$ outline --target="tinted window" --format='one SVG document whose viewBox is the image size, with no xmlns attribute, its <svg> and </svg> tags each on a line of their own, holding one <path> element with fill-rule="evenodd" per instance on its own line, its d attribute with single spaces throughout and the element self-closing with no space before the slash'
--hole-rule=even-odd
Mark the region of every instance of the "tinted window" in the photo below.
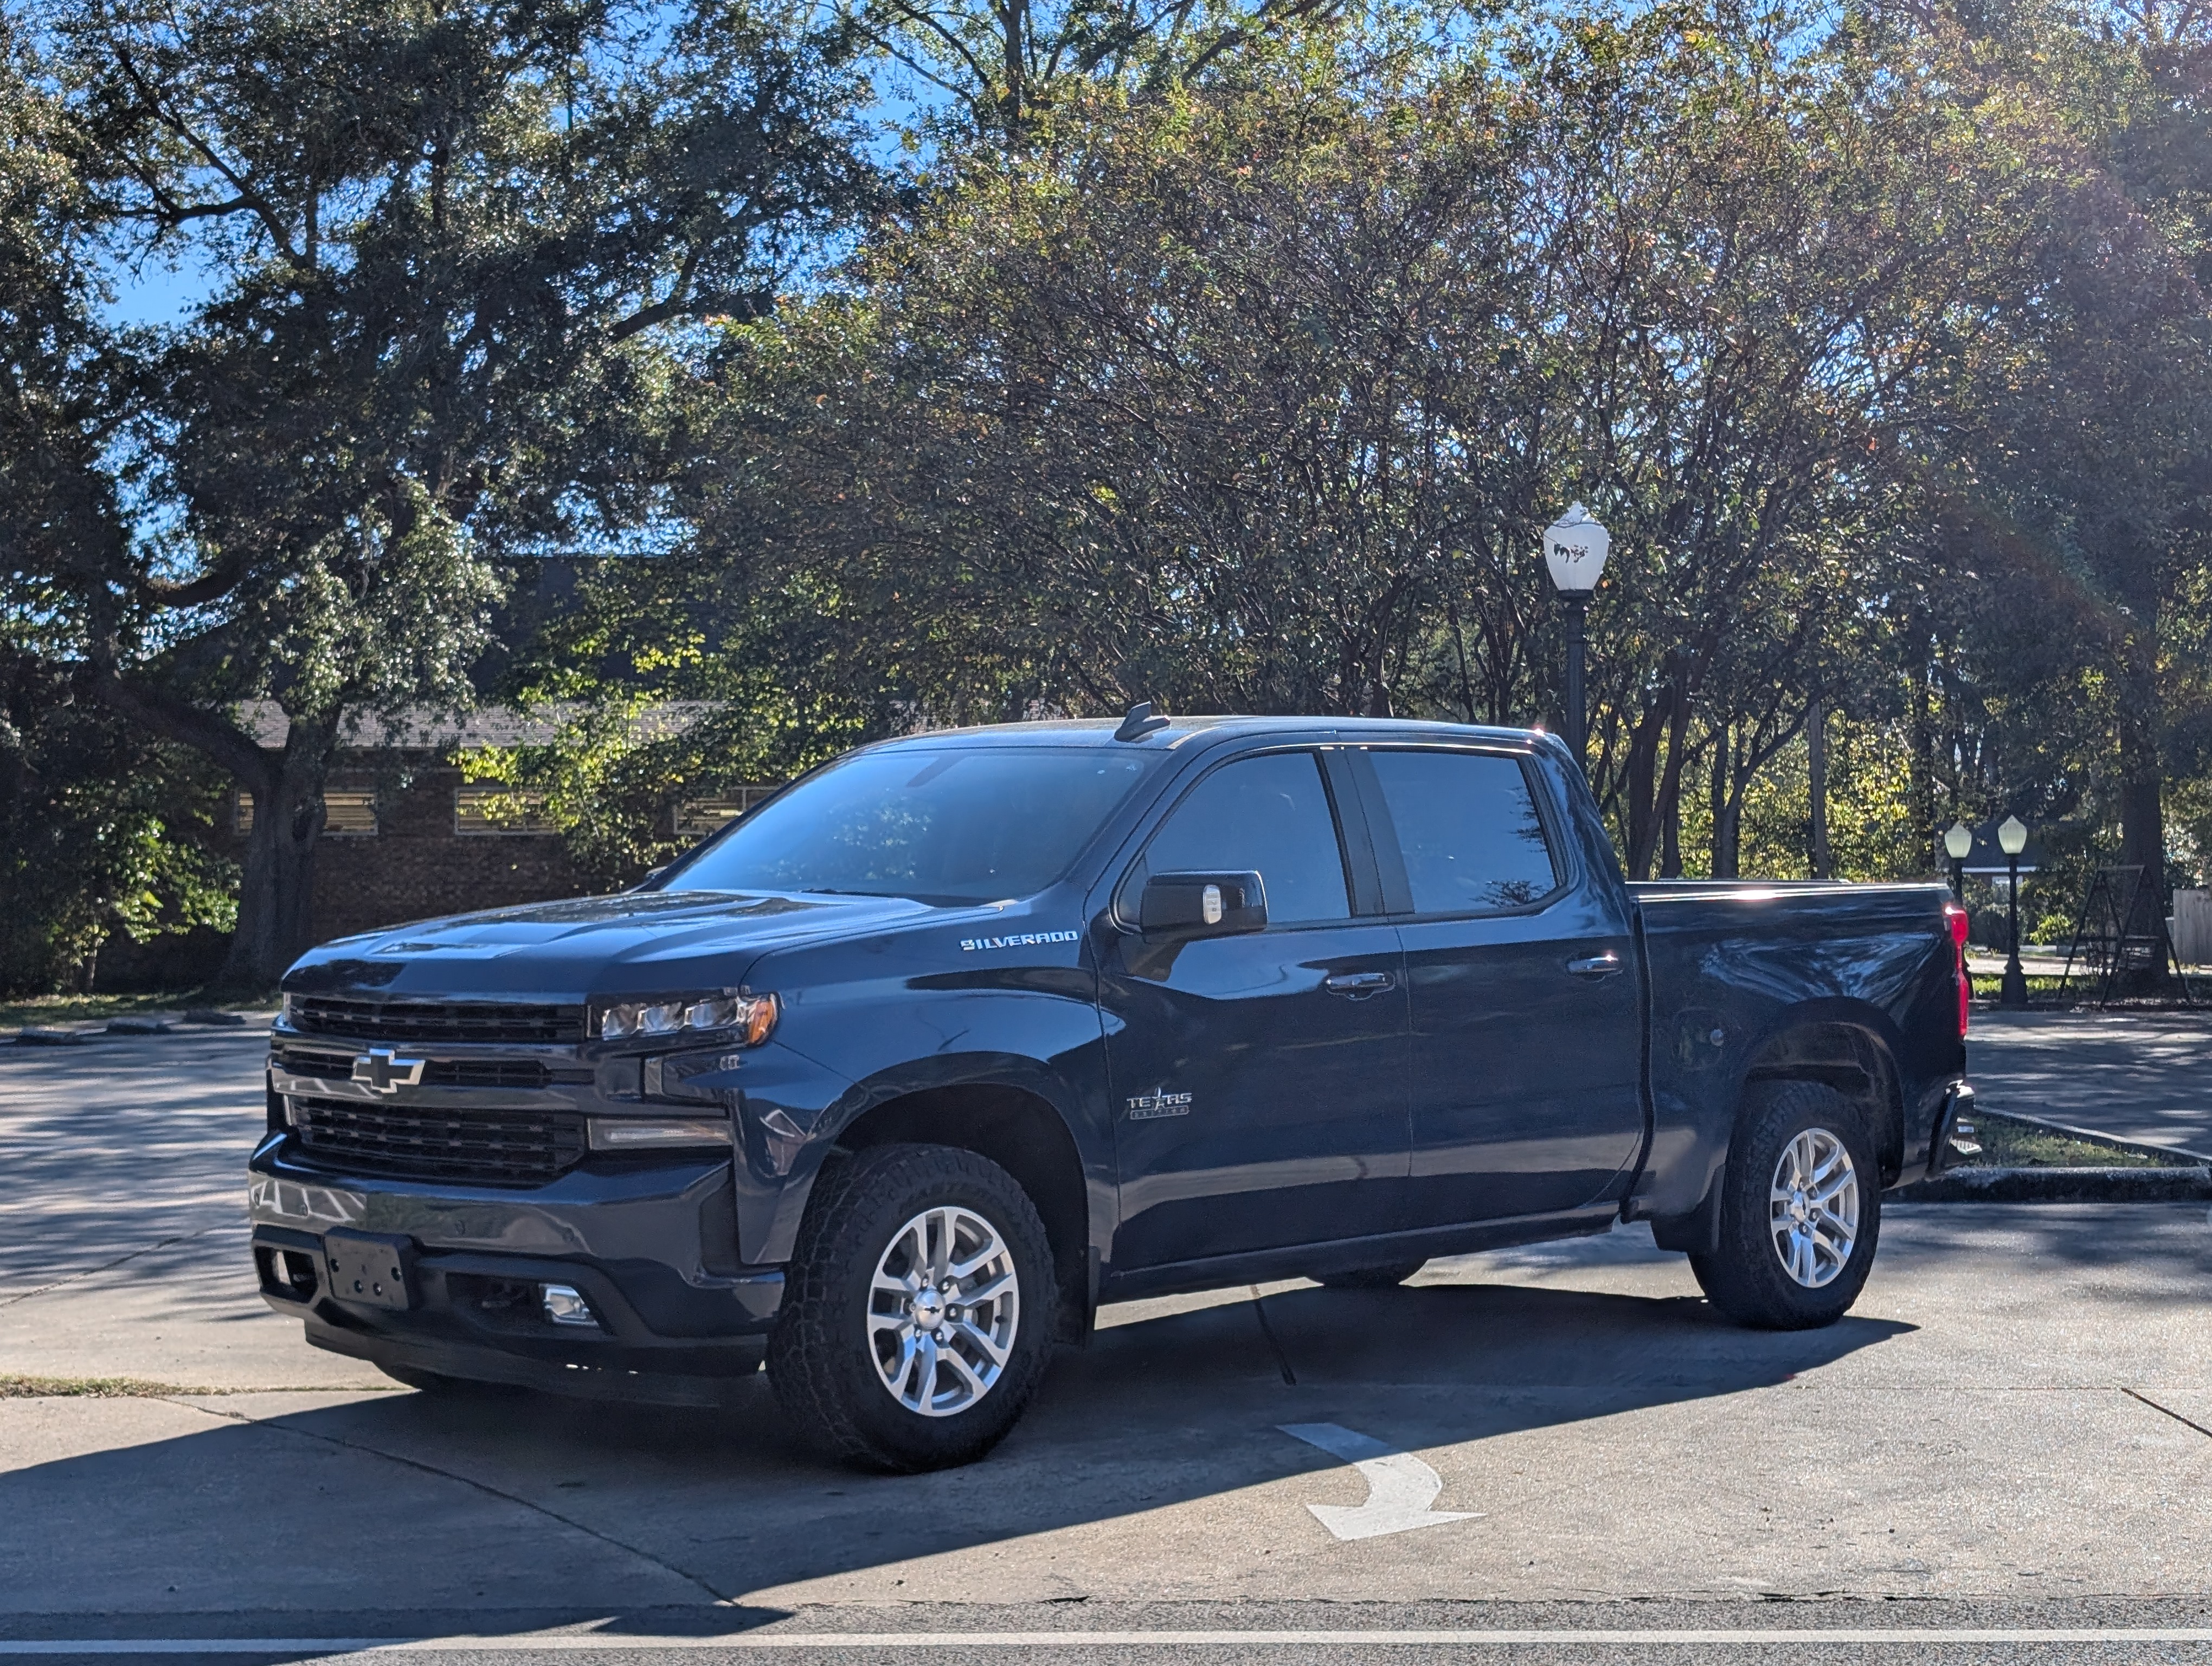
<svg viewBox="0 0 2212 1666">
<path fill-rule="evenodd" d="M 1103 748 L 908 748 L 854 755 L 807 779 L 750 814 L 669 876 L 667 890 L 811 891 L 904 896 L 934 901 L 983 902 L 1031 896 L 1062 877 L 1093 833 L 1157 762 L 1157 755 Z"/>
<path fill-rule="evenodd" d="M 1464 752 L 1376 750 L 1370 753 L 1404 859 L 1414 909 L 1421 913 L 1460 913 L 1511 907 L 1535 901 L 1554 890 L 1558 878 L 1525 774 L 1517 759 Z"/>
<path fill-rule="evenodd" d="M 1309 752 L 1267 755 L 1231 763 L 1208 775 L 1177 806 L 1146 848 L 1147 873 L 1253 870 L 1261 873 L 1271 924 L 1345 919 L 1350 913 L 1346 873 L 1317 757 Z"/>
</svg>

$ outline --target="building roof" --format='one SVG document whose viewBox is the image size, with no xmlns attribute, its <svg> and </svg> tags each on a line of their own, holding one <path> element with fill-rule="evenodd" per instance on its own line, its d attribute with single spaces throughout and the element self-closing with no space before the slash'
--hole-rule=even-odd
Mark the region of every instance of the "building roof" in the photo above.
<svg viewBox="0 0 2212 1666">
<path fill-rule="evenodd" d="M 554 702 L 524 709 L 506 706 L 482 707 L 462 712 L 428 706 L 404 708 L 395 713 L 349 712 L 342 726 L 340 746 L 353 751 L 429 751 L 551 744 L 564 726 L 588 709 L 577 702 Z M 637 720 L 639 730 L 647 739 L 678 734 L 717 708 L 714 702 L 665 702 L 643 708 Z M 290 721 L 275 700 L 240 702 L 235 711 L 237 720 L 264 749 L 280 749 L 288 739 Z"/>
</svg>

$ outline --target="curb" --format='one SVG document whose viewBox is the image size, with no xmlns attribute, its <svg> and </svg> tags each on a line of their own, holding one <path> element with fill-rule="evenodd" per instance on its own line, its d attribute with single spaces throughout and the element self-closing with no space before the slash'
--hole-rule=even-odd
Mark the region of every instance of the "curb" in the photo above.
<svg viewBox="0 0 2212 1666">
<path fill-rule="evenodd" d="M 2212 1197 L 2212 1165 L 2131 1168 L 2095 1167 L 2002 1168 L 1961 1168 L 1887 1194 L 1886 1202 L 2142 1202 L 2200 1201 Z"/>
</svg>

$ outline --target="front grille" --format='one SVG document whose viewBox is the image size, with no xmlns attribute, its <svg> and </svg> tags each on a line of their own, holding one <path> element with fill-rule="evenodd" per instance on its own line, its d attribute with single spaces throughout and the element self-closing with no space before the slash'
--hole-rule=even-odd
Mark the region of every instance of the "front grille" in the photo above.
<svg viewBox="0 0 2212 1666">
<path fill-rule="evenodd" d="M 369 1041 L 410 1043 L 447 1042 L 511 1043 L 576 1043 L 583 1039 L 585 1009 L 580 1006 L 523 1003 L 350 1000 L 323 997 L 295 996 L 290 1004 L 289 1023 L 301 1032 L 334 1035 Z"/>
<path fill-rule="evenodd" d="M 406 1178 L 452 1179 L 499 1185 L 537 1184 L 550 1181 L 575 1164 L 585 1152 L 584 1119 L 580 1113 L 514 1109 L 441 1109 L 416 1104 L 376 1104 L 295 1096 L 289 1101 L 297 1141 L 307 1158 L 356 1173 Z"/>
<path fill-rule="evenodd" d="M 276 1053 L 275 1061 L 277 1068 L 293 1076 L 327 1079 L 350 1079 L 354 1055 L 316 1053 L 281 1047 Z"/>
<path fill-rule="evenodd" d="M 476 1088 L 540 1089 L 549 1085 L 552 1075 L 547 1065 L 537 1060 L 433 1060 L 426 1064 L 420 1079 L 422 1085 Z M 351 1079 L 355 1055 L 330 1054 L 287 1047 L 276 1049 L 276 1067 L 294 1076 L 330 1080 Z"/>
<path fill-rule="evenodd" d="M 441 1086 L 535 1089 L 545 1086 L 551 1078 L 547 1066 L 536 1061 L 484 1060 L 459 1061 L 433 1061 L 427 1064 L 422 1079 L 423 1085 Z"/>
</svg>

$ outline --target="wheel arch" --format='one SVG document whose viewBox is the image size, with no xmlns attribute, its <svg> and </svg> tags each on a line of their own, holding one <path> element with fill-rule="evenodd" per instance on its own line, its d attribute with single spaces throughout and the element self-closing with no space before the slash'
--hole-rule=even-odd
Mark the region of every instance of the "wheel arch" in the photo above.
<svg viewBox="0 0 2212 1666">
<path fill-rule="evenodd" d="M 1879 1182 L 1886 1188 L 1902 1173 L 1905 1139 L 1903 1078 L 1878 1016 L 1845 1003 L 1823 1004 L 1822 1007 L 1793 1013 L 1751 1047 L 1745 1059 L 1726 1124 L 1726 1141 L 1714 1163 L 1703 1198 L 1688 1213 L 1652 1217 L 1655 1240 L 1661 1248 L 1681 1251 L 1710 1250 L 1717 1242 L 1721 1195 L 1741 1128 L 1757 1104 L 1760 1088 L 1770 1084 L 1807 1079 L 1832 1086 L 1864 1109 L 1875 1149 Z"/>
<path fill-rule="evenodd" d="M 1735 1116 L 1735 1128 L 1740 1128 L 1764 1083 L 1809 1079 L 1834 1088 L 1863 1108 L 1874 1141 L 1881 1183 L 1886 1187 L 1899 1177 L 1904 1164 L 1905 1122 L 1902 1079 L 1893 1051 L 1875 1025 L 1862 1016 L 1846 1013 L 1807 1015 L 1766 1037 L 1747 1061 Z"/>
<path fill-rule="evenodd" d="M 884 1144 L 910 1143 L 948 1146 L 975 1153 L 1005 1169 L 1030 1198 L 1044 1225 L 1054 1259 L 1062 1339 L 1079 1340 L 1087 1330 L 1094 1299 L 1090 1199 L 1080 1150 L 1065 1121 L 1049 1100 L 1028 1088 L 1001 1083 L 979 1082 L 924 1087 L 904 1092 L 869 1108 L 840 1130 L 835 1149 L 846 1154 Z"/>
</svg>

